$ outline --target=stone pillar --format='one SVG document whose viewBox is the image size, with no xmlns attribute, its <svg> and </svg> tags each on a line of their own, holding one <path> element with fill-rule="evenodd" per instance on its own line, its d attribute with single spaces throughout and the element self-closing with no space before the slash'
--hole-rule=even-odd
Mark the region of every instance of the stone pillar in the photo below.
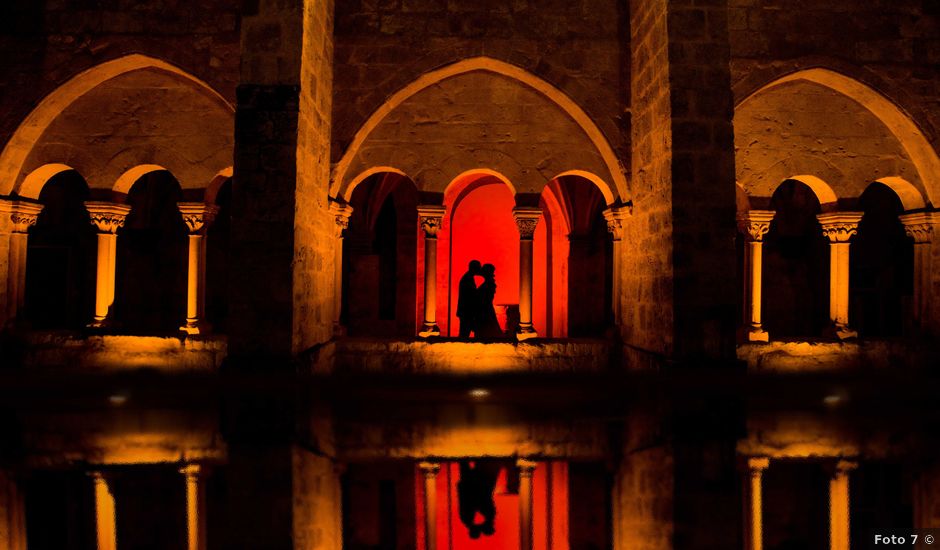
<svg viewBox="0 0 940 550">
<path fill-rule="evenodd" d="M 177 205 L 189 231 L 188 266 L 187 285 L 187 310 L 186 324 L 180 329 L 191 335 L 208 333 L 211 328 L 205 318 L 206 239 L 206 231 L 219 211 L 217 206 L 197 202 L 193 203 L 182 202 Z"/>
<path fill-rule="evenodd" d="M 424 245 L 425 255 L 424 307 L 425 313 L 423 328 L 419 333 L 419 337 L 426 338 L 440 335 L 440 330 L 436 322 L 436 302 L 437 268 L 436 264 L 437 254 L 437 235 L 440 230 L 446 207 L 437 205 L 419 205 L 418 209 L 419 223 L 425 235 L 425 241 Z"/>
<path fill-rule="evenodd" d="M 769 232 L 770 224 L 774 216 L 774 211 L 752 210 L 738 214 L 739 230 L 744 234 L 747 241 L 745 249 L 745 299 L 748 315 L 747 340 L 765 342 L 769 341 L 769 335 L 762 327 L 761 311 L 762 307 L 762 251 L 763 237 Z"/>
<path fill-rule="evenodd" d="M 345 335 L 345 329 L 341 323 L 343 280 L 343 258 L 344 232 L 348 227 L 353 208 L 344 202 L 331 198 L 329 210 L 334 217 L 335 225 L 334 230 L 336 239 L 334 245 L 334 264 L 333 279 L 334 283 L 333 296 L 333 324 L 335 336 Z"/>
<path fill-rule="evenodd" d="M 8 250 L 5 258 L 0 259 L 0 275 L 4 274 L 1 266 L 6 265 L 5 307 L 0 312 L 0 327 L 16 320 L 18 314 L 22 312 L 25 300 L 28 229 L 37 223 L 39 214 L 43 208 L 41 204 L 19 200 L 0 199 L 0 239 L 8 244 Z"/>
<path fill-rule="evenodd" d="M 440 469 L 440 464 L 431 462 L 421 462 L 418 466 L 422 473 L 424 478 L 425 503 L 424 508 L 425 532 L 425 550 L 436 550 L 437 545 L 436 516 L 437 503 L 436 496 L 436 477 Z"/>
<path fill-rule="evenodd" d="M 24 499 L 16 481 L 10 473 L 5 471 L 0 471 L 0 550 L 27 550 L 25 511 Z"/>
<path fill-rule="evenodd" d="M 929 320 L 930 315 L 932 268 L 932 238 L 934 227 L 940 221 L 934 212 L 916 212 L 902 215 L 898 217 L 904 226 L 906 234 L 914 240 L 914 251 L 913 312 L 912 310 L 914 328 L 919 331 L 924 329 Z"/>
<path fill-rule="evenodd" d="M 747 462 L 747 476 L 745 488 L 748 497 L 746 502 L 745 515 L 747 519 L 745 525 L 747 550 L 762 550 L 763 546 L 762 481 L 763 472 L 769 467 L 769 459 L 765 457 L 749 458 Z"/>
<path fill-rule="evenodd" d="M 857 467 L 857 463 L 841 460 L 835 465 L 829 484 L 830 532 L 830 550 L 850 550 L 850 505 L 849 482 L 849 472 Z"/>
<path fill-rule="evenodd" d="M 96 293 L 94 321 L 89 326 L 96 327 L 102 327 L 108 322 L 109 309 L 113 304 L 115 297 L 116 256 L 117 230 L 123 226 L 130 209 L 129 205 L 107 202 L 89 201 L 84 203 L 89 213 L 91 223 L 98 229 L 97 245 Z"/>
<path fill-rule="evenodd" d="M 608 230 L 612 236 L 612 304 L 611 304 L 614 322 L 617 327 L 621 324 L 622 315 L 621 306 L 622 298 L 621 294 L 622 262 L 621 258 L 622 254 L 621 242 L 623 237 L 623 221 L 629 213 L 628 209 L 624 207 L 611 207 L 602 212 L 607 223 Z"/>
<path fill-rule="evenodd" d="M 517 464 L 519 472 L 519 518 L 520 540 L 520 550 L 533 550 L 533 539 L 534 535 L 533 526 L 533 473 L 538 463 L 525 459 L 518 459 Z"/>
<path fill-rule="evenodd" d="M 116 514 L 115 499 L 105 476 L 102 472 L 96 471 L 90 474 L 93 480 L 94 486 L 97 544 L 97 550 L 117 550 L 116 529 Z"/>
<path fill-rule="evenodd" d="M 541 213 L 541 208 L 523 207 L 516 206 L 513 210 L 513 214 L 520 236 L 519 279 L 519 313 L 520 317 L 518 330 L 516 335 L 519 342 L 539 336 L 532 323 L 533 295 L 533 238 Z"/>
<path fill-rule="evenodd" d="M 179 470 L 185 476 L 186 490 L 187 532 L 187 550 L 206 550 L 206 502 L 204 476 L 204 468 L 198 464 L 188 464 Z"/>
<path fill-rule="evenodd" d="M 841 340 L 857 337 L 857 332 L 849 328 L 849 295 L 850 239 L 857 233 L 858 225 L 862 217 L 863 212 L 835 212 L 816 215 L 823 232 L 830 242 L 830 319 L 832 323 L 830 330 Z"/>
</svg>

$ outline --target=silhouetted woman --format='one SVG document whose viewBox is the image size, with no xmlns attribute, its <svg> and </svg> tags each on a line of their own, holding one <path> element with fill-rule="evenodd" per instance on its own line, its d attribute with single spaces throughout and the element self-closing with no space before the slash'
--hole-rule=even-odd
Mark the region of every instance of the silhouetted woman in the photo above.
<svg viewBox="0 0 940 550">
<path fill-rule="evenodd" d="M 495 273 L 495 266 L 492 264 L 485 264 L 480 271 L 484 279 L 483 283 L 478 288 L 478 296 L 480 301 L 479 316 L 479 336 L 486 338 L 491 338 L 503 336 L 503 332 L 497 320 L 494 304 L 493 304 L 496 292 Z"/>
</svg>

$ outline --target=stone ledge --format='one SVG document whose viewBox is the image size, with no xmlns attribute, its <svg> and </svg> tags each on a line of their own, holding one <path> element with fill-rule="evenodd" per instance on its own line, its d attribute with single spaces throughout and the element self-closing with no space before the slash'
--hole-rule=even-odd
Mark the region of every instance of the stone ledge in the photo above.
<svg viewBox="0 0 940 550">
<path fill-rule="evenodd" d="M 768 343 L 743 344 L 738 346 L 737 351 L 738 358 L 746 362 L 750 372 L 815 372 L 854 369 L 915 368 L 930 364 L 931 356 L 937 352 L 932 352 L 925 345 L 907 340 L 858 340 L 845 342 L 817 341 L 772 341 Z"/>
</svg>

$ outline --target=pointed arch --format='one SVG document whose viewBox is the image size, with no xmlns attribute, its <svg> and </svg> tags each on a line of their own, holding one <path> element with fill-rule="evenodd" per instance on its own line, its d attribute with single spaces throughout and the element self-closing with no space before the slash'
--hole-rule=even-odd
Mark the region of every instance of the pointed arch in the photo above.
<svg viewBox="0 0 940 550">
<path fill-rule="evenodd" d="M 762 92 L 787 83 L 802 81 L 824 86 L 842 94 L 857 102 L 881 121 L 898 141 L 911 159 L 926 190 L 930 202 L 936 204 L 940 198 L 940 158 L 916 123 L 891 100 L 878 91 L 857 80 L 830 69 L 817 67 L 801 70 L 785 75 L 761 87 L 738 102 L 737 108 Z"/>
<path fill-rule="evenodd" d="M 330 192 L 330 196 L 346 196 L 350 167 L 367 138 L 383 121 L 394 110 L 414 95 L 448 78 L 476 71 L 491 72 L 517 81 L 537 91 L 564 111 L 582 130 L 594 146 L 612 180 L 612 185 L 602 180 L 604 189 L 603 194 L 612 202 L 619 198 L 625 201 L 628 193 L 626 177 L 617 157 L 605 136 L 589 116 L 574 101 L 558 88 L 525 70 L 514 65 L 488 57 L 476 57 L 457 62 L 422 75 L 414 81 L 394 94 L 373 113 L 356 133 L 352 141 L 334 169 Z"/>
<path fill-rule="evenodd" d="M 0 195 L 18 193 L 22 187 L 19 181 L 23 166 L 34 145 L 57 117 L 74 102 L 101 84 L 123 74 L 144 69 L 151 69 L 172 74 L 192 84 L 230 113 L 234 113 L 234 107 L 207 83 L 176 66 L 159 59 L 140 54 L 130 54 L 92 67 L 76 75 L 49 94 L 32 110 L 16 129 L 0 155 Z"/>
</svg>

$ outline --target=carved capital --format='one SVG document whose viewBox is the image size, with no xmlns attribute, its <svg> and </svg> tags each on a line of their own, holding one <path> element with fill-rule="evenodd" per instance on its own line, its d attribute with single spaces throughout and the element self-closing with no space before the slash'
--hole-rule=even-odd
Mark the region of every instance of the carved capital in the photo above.
<svg viewBox="0 0 940 550">
<path fill-rule="evenodd" d="M 612 207 L 604 210 L 603 215 L 607 223 L 608 232 L 610 232 L 614 241 L 618 241 L 622 239 L 623 235 L 623 221 L 630 213 L 628 207 Z"/>
<path fill-rule="evenodd" d="M 847 475 L 858 467 L 858 462 L 840 459 L 832 467 L 831 472 L 834 477 L 842 477 Z"/>
<path fill-rule="evenodd" d="M 516 465 L 519 471 L 520 476 L 523 477 L 531 476 L 538 464 L 537 462 L 524 458 L 520 458 L 516 460 Z"/>
<path fill-rule="evenodd" d="M 217 206 L 199 202 L 179 202 L 178 208 L 191 234 L 196 234 L 207 228 L 214 220 L 219 210 Z"/>
<path fill-rule="evenodd" d="M 342 238 L 344 230 L 348 228 L 350 218 L 353 212 L 353 208 L 346 203 L 339 200 L 330 199 L 329 206 L 329 212 L 334 218 L 335 225 L 334 230 L 336 238 Z"/>
<path fill-rule="evenodd" d="M 934 212 L 915 212 L 900 215 L 899 218 L 903 225 L 907 236 L 913 239 L 915 243 L 931 243 L 932 237 L 935 225 L 940 221 L 940 217 Z"/>
<path fill-rule="evenodd" d="M 439 463 L 427 461 L 423 461 L 418 464 L 419 469 L 422 471 L 423 475 L 430 478 L 434 478 L 439 472 L 441 467 Z"/>
<path fill-rule="evenodd" d="M 436 239 L 438 233 L 441 228 L 443 218 L 445 211 L 445 207 L 440 205 L 421 205 L 417 207 L 420 225 L 425 234 L 426 238 Z"/>
<path fill-rule="evenodd" d="M 521 240 L 532 240 L 539 220 L 541 218 L 542 212 L 540 208 L 522 207 L 515 207 L 513 210 L 513 216 L 519 232 Z"/>
<path fill-rule="evenodd" d="M 127 216 L 131 209 L 130 205 L 99 201 L 87 201 L 84 203 L 89 213 L 91 222 L 98 229 L 99 233 L 116 233 L 119 228 L 123 227 Z"/>
<path fill-rule="evenodd" d="M 19 200 L 8 200 L 0 199 L 0 212 L 3 215 L 8 215 L 9 219 L 12 224 L 12 231 L 15 233 L 26 233 L 29 229 L 37 223 L 39 215 L 43 208 L 43 205 L 38 203 Z"/>
<path fill-rule="evenodd" d="M 737 215 L 737 222 L 739 230 L 747 237 L 749 241 L 756 242 L 762 241 L 764 236 L 769 232 L 770 226 L 776 211 L 755 210 L 741 211 Z"/>
<path fill-rule="evenodd" d="M 858 225 L 863 216 L 863 212 L 833 212 L 817 215 L 817 219 L 822 227 L 823 235 L 829 239 L 831 243 L 846 243 L 857 233 Z"/>
<path fill-rule="evenodd" d="M 765 457 L 750 457 L 747 461 L 747 469 L 752 476 L 760 476 L 769 466 L 769 458 Z"/>
<path fill-rule="evenodd" d="M 204 467 L 200 464 L 194 463 L 190 463 L 183 466 L 178 471 L 185 476 L 187 480 L 198 481 L 204 474 Z"/>
</svg>

